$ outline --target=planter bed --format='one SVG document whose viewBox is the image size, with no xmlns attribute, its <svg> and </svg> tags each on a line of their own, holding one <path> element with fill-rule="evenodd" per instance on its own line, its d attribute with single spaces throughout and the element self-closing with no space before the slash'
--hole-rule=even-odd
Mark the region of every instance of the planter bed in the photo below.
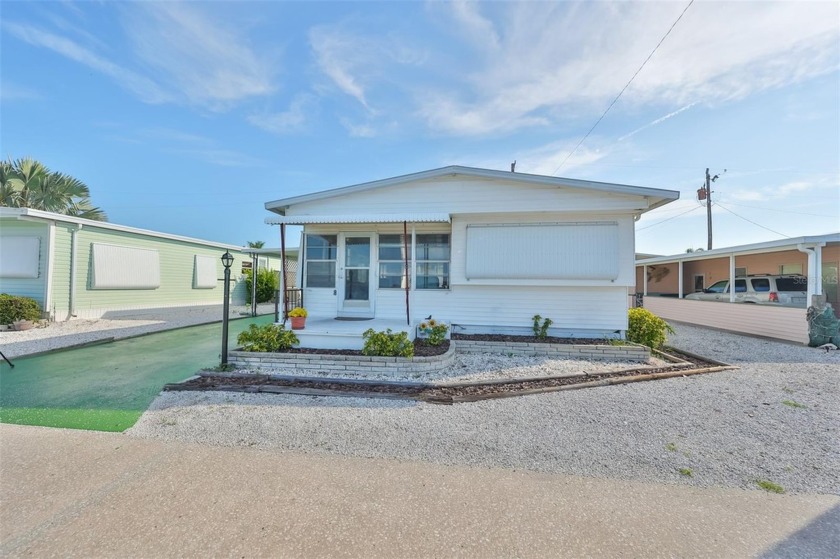
<svg viewBox="0 0 840 559">
<path fill-rule="evenodd" d="M 459 353 L 490 353 L 514 355 L 524 355 L 596 360 L 621 360 L 641 363 L 650 360 L 650 348 L 636 344 L 624 343 L 614 345 L 607 343 L 602 339 L 547 338 L 543 339 L 531 336 L 481 335 L 462 335 L 456 334 L 452 336 L 453 344 Z"/>
</svg>

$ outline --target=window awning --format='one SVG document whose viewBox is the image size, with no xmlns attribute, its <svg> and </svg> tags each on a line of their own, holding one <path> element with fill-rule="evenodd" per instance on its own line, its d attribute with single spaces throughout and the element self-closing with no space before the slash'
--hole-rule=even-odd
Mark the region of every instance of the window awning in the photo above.
<svg viewBox="0 0 840 559">
<path fill-rule="evenodd" d="M 412 223 L 450 223 L 450 215 L 445 213 L 418 213 L 412 214 L 342 215 L 303 215 L 281 216 L 266 218 L 265 223 L 271 225 L 287 224 L 292 225 L 321 224 L 397 223 L 407 222 Z"/>
</svg>

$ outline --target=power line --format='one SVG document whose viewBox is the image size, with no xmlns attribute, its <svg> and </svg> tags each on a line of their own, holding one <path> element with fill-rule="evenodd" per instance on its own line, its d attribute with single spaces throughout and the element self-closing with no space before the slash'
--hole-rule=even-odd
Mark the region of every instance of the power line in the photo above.
<svg viewBox="0 0 840 559">
<path fill-rule="evenodd" d="M 699 205 L 689 210 L 673 216 L 663 220 L 647 226 L 637 229 L 636 232 L 638 232 L 661 224 L 676 218 L 687 214 L 697 210 L 698 209 L 704 207 Z"/>
<path fill-rule="evenodd" d="M 837 218 L 837 215 L 832 215 L 818 214 L 803 212 L 799 212 L 787 209 L 779 209 L 748 205 L 727 201 L 727 205 L 735 205 L 748 208 L 755 209 L 778 212 L 783 213 L 791 213 L 795 214 L 819 217 L 833 218 Z"/>
<path fill-rule="evenodd" d="M 719 207 L 741 219 L 759 227 L 779 235 L 786 238 L 792 238 L 787 235 L 764 226 L 740 215 L 728 209 L 724 206 L 723 206 L 718 202 L 714 204 Z"/>
<path fill-rule="evenodd" d="M 611 109 L 651 58 L 694 2 L 696 0 L 691 0 L 652 51 L 615 98 L 595 123 L 555 170 L 551 175 L 555 175 L 590 135 Z"/>
</svg>

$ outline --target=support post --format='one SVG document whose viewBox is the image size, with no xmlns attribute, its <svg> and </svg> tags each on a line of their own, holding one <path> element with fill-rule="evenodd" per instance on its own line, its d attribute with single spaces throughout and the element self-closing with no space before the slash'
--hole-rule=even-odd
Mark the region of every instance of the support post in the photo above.
<svg viewBox="0 0 840 559">
<path fill-rule="evenodd" d="M 735 255 L 731 254 L 729 258 L 729 302 L 734 304 L 735 300 Z"/>
<path fill-rule="evenodd" d="M 283 305 L 283 324 L 285 325 L 289 310 L 288 308 L 286 284 L 286 275 L 287 271 L 286 262 L 285 228 L 285 224 L 280 223 L 281 243 L 281 269 L 280 288 Z"/>
<path fill-rule="evenodd" d="M 678 264 L 678 282 L 679 286 L 678 291 L 678 298 L 683 299 L 684 294 L 683 275 L 684 269 L 682 260 L 680 260 Z"/>
<path fill-rule="evenodd" d="M 643 295 L 646 297 L 648 293 L 648 267 L 647 265 L 643 265 Z"/>
<path fill-rule="evenodd" d="M 254 317 L 257 315 L 257 286 L 258 264 L 258 259 L 256 253 L 251 253 L 252 259 L 252 275 L 251 298 L 251 316 Z"/>
<path fill-rule="evenodd" d="M 409 300 L 410 280 L 408 245 L 408 239 L 407 222 L 404 220 L 404 253 L 405 275 L 405 300 L 407 324 L 409 326 L 411 325 L 410 316 L 410 304 Z"/>
</svg>

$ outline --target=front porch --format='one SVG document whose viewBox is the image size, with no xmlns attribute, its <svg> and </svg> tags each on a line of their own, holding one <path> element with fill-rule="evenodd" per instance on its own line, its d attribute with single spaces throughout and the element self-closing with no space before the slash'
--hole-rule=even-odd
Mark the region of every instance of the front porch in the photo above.
<svg viewBox="0 0 840 559">
<path fill-rule="evenodd" d="M 394 332 L 406 331 L 411 342 L 415 339 L 416 330 L 415 325 L 408 326 L 406 320 L 377 318 L 371 319 L 349 319 L 326 316 L 308 316 L 304 330 L 293 330 L 300 341 L 300 348 L 361 350 L 364 346 L 363 333 L 370 328 L 376 331 L 383 331 L 390 328 Z M 291 326 L 288 321 L 287 327 Z"/>
</svg>

